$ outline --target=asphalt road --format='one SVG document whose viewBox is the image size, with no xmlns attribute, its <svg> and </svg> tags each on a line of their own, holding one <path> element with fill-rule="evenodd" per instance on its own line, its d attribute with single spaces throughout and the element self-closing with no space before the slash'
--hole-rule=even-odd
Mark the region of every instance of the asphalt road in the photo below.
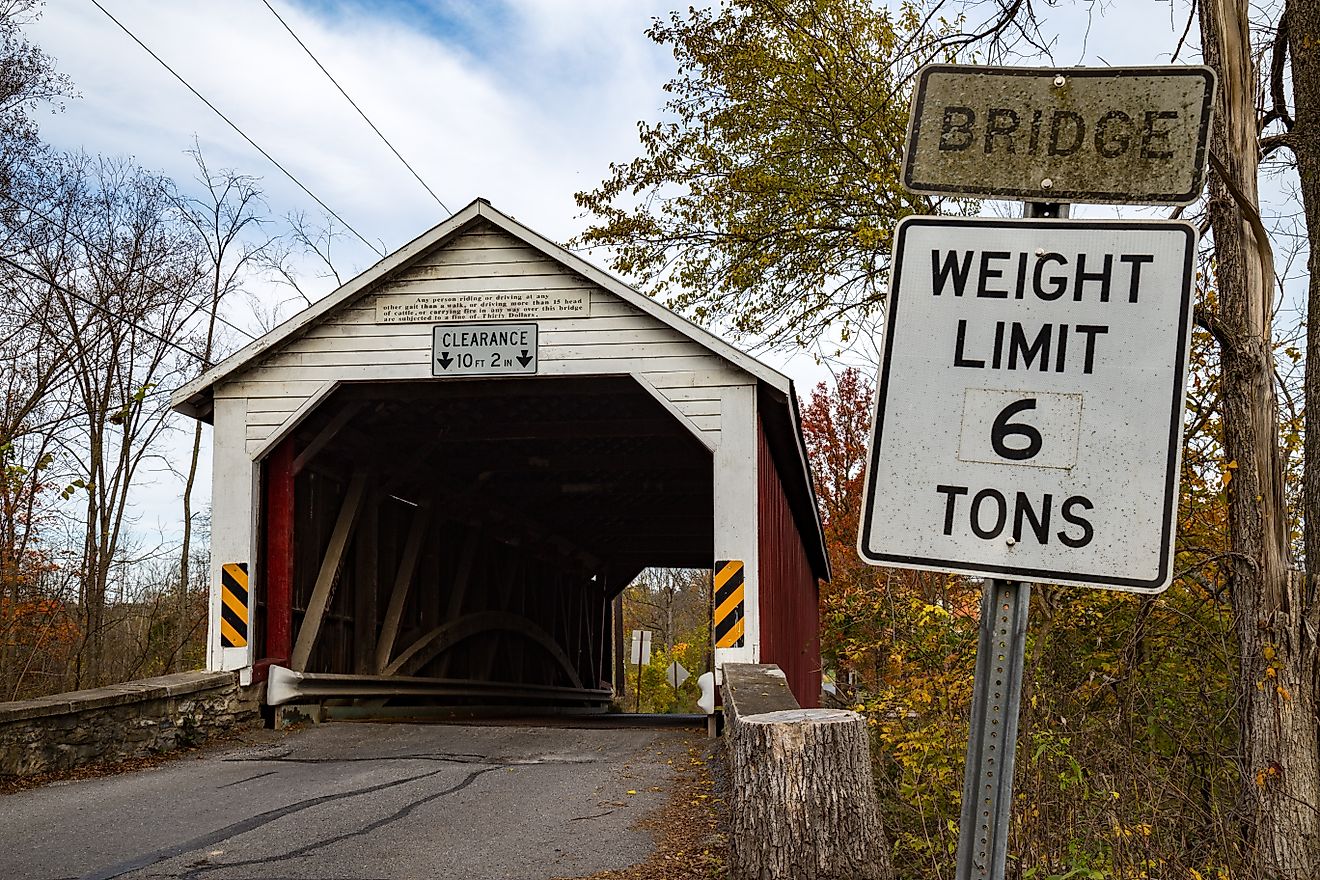
<svg viewBox="0 0 1320 880">
<path fill-rule="evenodd" d="M 634 823 L 665 803 L 673 765 L 686 757 L 691 731 L 337 723 L 315 727 L 265 743 L 244 745 L 115 776 L 59 783 L 0 797 L 0 879 L 13 880 L 68 878 L 186 878 L 190 880 L 393 880 L 459 878 L 466 880 L 538 880 L 581 876 L 642 862 L 652 850 L 651 838 Z"/>
</svg>

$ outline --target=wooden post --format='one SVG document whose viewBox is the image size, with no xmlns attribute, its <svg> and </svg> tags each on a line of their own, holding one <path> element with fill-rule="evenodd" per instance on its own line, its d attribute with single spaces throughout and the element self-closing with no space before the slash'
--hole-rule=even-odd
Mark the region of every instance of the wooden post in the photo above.
<svg viewBox="0 0 1320 880">
<path fill-rule="evenodd" d="M 466 602 L 468 588 L 477 559 L 478 553 L 482 546 L 481 531 L 478 526 L 470 526 L 467 531 L 452 584 L 450 588 L 444 621 L 447 622 L 456 620 L 463 616 L 463 609 Z M 438 669 L 441 676 L 448 676 L 451 666 L 452 655 L 446 654 L 440 659 Z"/>
<path fill-rule="evenodd" d="M 714 560 L 737 560 L 742 562 L 743 594 L 742 636 L 716 651 L 716 666 L 729 662 L 755 663 L 760 660 L 761 645 L 759 552 L 758 411 L 756 385 L 723 388 L 721 404 L 721 440 L 713 459 L 714 523 Z"/>
<path fill-rule="evenodd" d="M 248 411 L 246 398 L 217 397 L 214 404 L 212 520 L 207 668 L 212 671 L 242 670 L 254 665 L 255 642 L 250 625 L 247 643 L 242 646 L 230 646 L 221 634 L 224 565 L 254 562 L 260 544 L 255 540 L 256 512 L 261 500 L 259 472 L 247 452 Z"/>
<path fill-rule="evenodd" d="M 448 598 L 446 620 L 454 620 L 462 615 L 472 571 L 481 542 L 481 533 L 478 527 L 470 527 L 465 537 L 462 550 Z"/>
<path fill-rule="evenodd" d="M 354 633 L 354 671 L 358 674 L 371 674 L 375 672 L 375 647 L 378 606 L 378 555 L 379 510 L 382 496 L 378 491 L 373 491 L 368 494 L 354 541 L 354 575 L 353 579 Z"/>
<path fill-rule="evenodd" d="M 442 583 L 440 557 L 441 550 L 446 544 L 444 533 L 446 529 L 454 527 L 452 522 L 436 515 L 431 517 L 430 529 L 423 543 L 422 554 L 417 575 L 419 616 L 417 622 L 420 629 L 429 630 L 438 626 L 442 618 L 442 592 L 437 586 Z"/>
<path fill-rule="evenodd" d="M 734 792 L 730 836 L 732 877 L 760 880 L 881 880 L 892 876 L 874 789 L 865 718 L 853 712 L 822 709 L 793 709 L 739 718 L 730 742 Z"/>
<path fill-rule="evenodd" d="M 295 456 L 294 440 L 290 436 L 277 445 L 266 461 L 265 507 L 263 521 L 266 533 L 264 578 L 266 614 L 265 625 L 265 654 L 269 660 L 282 664 L 288 662 L 292 652 L 292 600 L 294 573 L 294 532 L 295 498 L 293 463 Z"/>
<path fill-rule="evenodd" d="M 607 595 L 607 575 L 602 571 L 597 584 L 594 597 L 599 613 L 599 625 L 597 636 L 593 675 L 598 688 L 610 680 L 610 671 L 608 667 L 612 662 L 609 647 L 613 641 L 613 630 L 610 613 L 611 607 Z"/>
<path fill-rule="evenodd" d="M 430 524 L 431 508 L 428 502 L 416 509 L 411 527 L 405 544 L 376 648 L 375 673 L 382 674 L 389 661 L 395 643 L 404 606 L 415 574 L 422 543 Z"/>
</svg>

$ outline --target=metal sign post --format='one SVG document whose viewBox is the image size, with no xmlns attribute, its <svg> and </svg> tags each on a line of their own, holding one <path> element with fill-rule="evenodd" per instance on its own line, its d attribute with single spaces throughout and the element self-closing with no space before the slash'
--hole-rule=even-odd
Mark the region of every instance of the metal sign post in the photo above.
<svg viewBox="0 0 1320 880">
<path fill-rule="evenodd" d="M 980 618 L 956 866 L 956 880 L 1002 880 L 1006 872 L 1008 831 L 1012 808 L 1018 721 L 1020 712 L 1031 591 L 1028 583 L 998 579 L 985 579 Z M 1027 202 L 1023 205 L 1025 217 L 1068 218 L 1071 209 L 1068 204 Z"/>
<path fill-rule="evenodd" d="M 1017 736 L 1030 605 L 1030 584 L 999 579 L 985 579 L 980 618 L 956 865 L 956 880 L 1001 880 L 1005 876 L 1009 824 L 1012 808 Z M 1071 207 L 1065 203 L 1024 202 L 1023 217 L 1068 218 Z"/>
<path fill-rule="evenodd" d="M 640 713 L 642 693 L 643 669 L 644 665 L 650 662 L 652 643 L 652 632 L 644 630 L 632 630 L 631 661 L 637 664 L 637 679 L 636 712 Z"/>
<path fill-rule="evenodd" d="M 941 217 L 905 218 L 896 229 L 858 550 L 865 562 L 985 577 L 957 857 L 957 880 L 1002 880 L 1005 876 L 1030 593 L 1026 580 L 1158 594 L 1171 582 L 1196 234 L 1186 223 L 1068 220 L 1068 201 L 1188 205 L 1202 192 L 1215 80 L 1209 68 L 1045 69 L 931 65 L 919 70 L 903 165 L 903 183 L 914 193 L 1023 198 L 1025 219 L 1013 221 Z"/>
<path fill-rule="evenodd" d="M 1011 814 L 1014 766 L 1029 609 L 1030 589 L 1028 584 L 997 579 L 986 580 L 982 603 L 957 857 L 957 880 L 1002 880 L 1005 875 L 1009 821 Z"/>
</svg>

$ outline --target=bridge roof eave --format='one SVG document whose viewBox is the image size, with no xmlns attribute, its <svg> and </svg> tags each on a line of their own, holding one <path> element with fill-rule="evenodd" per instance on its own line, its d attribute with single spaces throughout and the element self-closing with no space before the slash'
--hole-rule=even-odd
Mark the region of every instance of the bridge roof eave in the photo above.
<svg viewBox="0 0 1320 880">
<path fill-rule="evenodd" d="M 479 198 L 386 257 L 324 297 L 256 339 L 173 392 L 170 403 L 176 411 L 207 422 L 211 421 L 213 388 L 265 357 L 284 343 L 300 335 L 367 293 L 372 287 L 453 236 L 476 219 L 481 218 L 706 348 L 751 376 L 785 394 L 792 394 L 792 382 L 786 375 L 695 324 L 615 277 L 493 207 L 487 200 Z"/>
</svg>

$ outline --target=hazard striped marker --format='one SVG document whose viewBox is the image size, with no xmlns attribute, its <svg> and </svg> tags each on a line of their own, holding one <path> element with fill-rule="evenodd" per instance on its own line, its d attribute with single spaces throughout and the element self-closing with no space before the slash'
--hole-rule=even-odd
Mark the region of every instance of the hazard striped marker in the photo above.
<svg viewBox="0 0 1320 880">
<path fill-rule="evenodd" d="M 248 623 L 249 619 L 248 606 L 248 567 L 246 563 L 225 563 L 222 567 L 222 585 L 221 595 L 222 601 L 220 627 L 222 648 L 246 647 L 248 643 Z"/>
<path fill-rule="evenodd" d="M 744 646 L 744 565 L 742 560 L 725 560 L 716 562 L 714 570 L 715 642 L 717 648 L 736 648 Z"/>
</svg>

